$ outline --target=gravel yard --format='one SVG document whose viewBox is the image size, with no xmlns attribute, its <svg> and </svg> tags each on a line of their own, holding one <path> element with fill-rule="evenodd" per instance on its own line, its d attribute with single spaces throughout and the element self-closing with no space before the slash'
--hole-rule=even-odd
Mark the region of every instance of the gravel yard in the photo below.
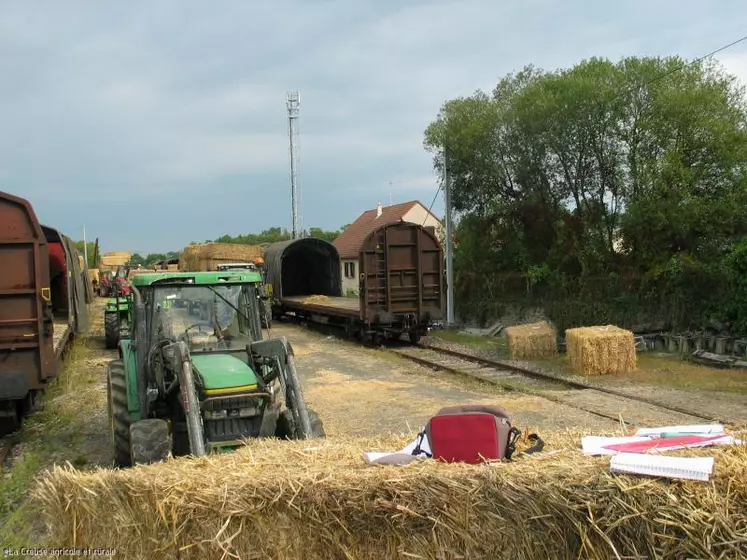
<svg viewBox="0 0 747 560">
<path fill-rule="evenodd" d="M 567 406 L 554 403 L 542 398 L 504 391 L 490 384 L 432 371 L 374 349 L 368 349 L 337 338 L 332 338 L 300 326 L 280 323 L 273 326 L 273 334 L 285 336 L 292 342 L 296 356 L 296 364 L 303 383 L 307 402 L 318 412 L 324 423 L 328 436 L 343 435 L 373 435 L 390 432 L 399 433 L 420 429 L 427 419 L 443 406 L 470 403 L 498 404 L 505 407 L 517 426 L 531 430 L 554 429 L 571 427 L 586 428 L 590 430 L 609 429 L 615 427 L 615 423 Z"/>
</svg>

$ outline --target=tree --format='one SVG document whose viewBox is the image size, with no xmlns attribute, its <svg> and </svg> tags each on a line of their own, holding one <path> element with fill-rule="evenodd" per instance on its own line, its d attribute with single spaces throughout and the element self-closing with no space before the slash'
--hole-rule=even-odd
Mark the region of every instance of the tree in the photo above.
<svg viewBox="0 0 747 560">
<path fill-rule="evenodd" d="M 569 69 L 546 73 L 530 67 L 504 77 L 490 95 L 482 92 L 445 103 L 436 119 L 425 132 L 425 148 L 434 154 L 434 168 L 443 175 L 445 150 L 448 154 L 454 209 L 461 220 L 455 266 L 465 267 L 459 278 L 517 271 L 533 278 L 584 278 L 611 273 L 636 273 L 653 280 L 666 278 L 671 288 L 711 297 L 717 279 L 723 276 L 723 257 L 747 232 L 747 114 L 744 89 L 715 62 L 686 63 L 678 57 L 666 58 L 629 58 L 616 63 L 601 59 L 589 59 Z"/>
<path fill-rule="evenodd" d="M 96 261 L 96 257 L 95 253 L 96 249 L 96 243 L 88 241 L 85 247 L 85 251 L 87 260 L 89 267 L 93 268 L 95 263 L 98 264 Z M 74 242 L 78 251 L 84 256 L 84 242 L 82 240 Z"/>
</svg>

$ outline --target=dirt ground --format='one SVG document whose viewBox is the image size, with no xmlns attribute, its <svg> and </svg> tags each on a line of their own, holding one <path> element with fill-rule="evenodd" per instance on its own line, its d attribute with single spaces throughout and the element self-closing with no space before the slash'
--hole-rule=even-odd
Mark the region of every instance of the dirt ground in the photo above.
<svg viewBox="0 0 747 560">
<path fill-rule="evenodd" d="M 278 323 L 273 328 L 274 336 L 284 336 L 292 342 L 296 357 L 296 365 L 302 380 L 307 402 L 322 417 L 328 437 L 339 435 L 375 435 L 385 433 L 408 433 L 418 429 L 442 406 L 470 403 L 495 404 L 506 408 L 516 426 L 527 430 L 560 429 L 573 427 L 595 430 L 615 428 L 614 422 L 538 397 L 503 391 L 494 385 L 429 370 L 381 351 L 370 349 L 296 325 Z"/>
<path fill-rule="evenodd" d="M 576 428 L 592 433 L 619 428 L 617 423 L 541 397 L 503 390 L 492 384 L 426 369 L 384 351 L 369 349 L 298 325 L 275 323 L 272 336 L 285 336 L 292 343 L 307 402 L 322 417 L 328 437 L 411 433 L 418 429 L 442 406 L 470 403 L 498 404 L 507 409 L 515 425 L 526 432 Z M 67 356 L 61 373 L 42 400 L 37 411 L 27 418 L 21 433 L 17 436 L 0 478 L 0 540 L 8 547 L 28 546 L 43 542 L 45 531 L 28 495 L 36 476 L 55 464 L 69 463 L 79 468 L 109 467 L 112 461 L 107 422 L 106 397 L 106 364 L 117 356 L 116 350 L 105 350 L 103 335 L 103 299 L 92 305 L 92 330 L 88 336 L 78 338 Z M 721 404 L 732 407 L 738 413 L 747 408 L 743 393 L 725 393 L 732 401 L 721 400 Z M 669 391 L 677 391 L 676 398 L 684 398 L 683 390 L 637 385 L 630 390 L 655 392 L 658 398 Z M 693 394 L 688 392 L 688 404 L 692 406 Z"/>
</svg>

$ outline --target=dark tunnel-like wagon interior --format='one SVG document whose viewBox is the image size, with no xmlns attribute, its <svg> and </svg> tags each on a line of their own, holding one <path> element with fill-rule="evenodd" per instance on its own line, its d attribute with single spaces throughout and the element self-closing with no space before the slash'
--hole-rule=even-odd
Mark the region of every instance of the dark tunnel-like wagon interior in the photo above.
<svg viewBox="0 0 747 560">
<path fill-rule="evenodd" d="M 272 287 L 274 297 L 280 299 L 294 296 L 321 295 L 336 297 L 341 296 L 341 269 L 339 253 L 332 243 L 316 238 L 301 238 L 269 245 L 264 253 L 267 266 L 267 281 Z"/>
</svg>

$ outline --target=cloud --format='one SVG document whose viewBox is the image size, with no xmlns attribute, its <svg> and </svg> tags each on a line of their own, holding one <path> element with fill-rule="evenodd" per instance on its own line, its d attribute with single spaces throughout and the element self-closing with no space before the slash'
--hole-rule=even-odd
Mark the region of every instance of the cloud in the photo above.
<svg viewBox="0 0 747 560">
<path fill-rule="evenodd" d="M 438 187 L 430 156 L 422 148 L 423 132 L 446 100 L 481 89 L 490 91 L 499 77 L 530 63 L 546 69 L 569 66 L 588 56 L 619 57 L 632 54 L 699 56 L 742 34 L 743 2 L 726 0 L 704 11 L 696 0 L 632 1 L 618 4 L 537 0 L 508 4 L 485 0 L 434 0 L 361 2 L 284 0 L 261 4 L 227 0 L 217 9 L 196 0 L 133 1 L 125 3 L 104 3 L 91 0 L 41 1 L 5 2 L 0 17 L 0 120 L 0 189 L 29 197 L 47 223 L 77 231 L 84 220 L 105 249 L 170 250 L 196 240 L 290 224 L 286 91 L 301 92 L 300 142 L 302 210 L 304 224 L 336 229 L 379 201 L 420 199 L 428 206 Z M 744 48 L 718 56 L 728 68 L 744 77 Z M 138 220 L 108 220 L 112 205 Z"/>
</svg>

